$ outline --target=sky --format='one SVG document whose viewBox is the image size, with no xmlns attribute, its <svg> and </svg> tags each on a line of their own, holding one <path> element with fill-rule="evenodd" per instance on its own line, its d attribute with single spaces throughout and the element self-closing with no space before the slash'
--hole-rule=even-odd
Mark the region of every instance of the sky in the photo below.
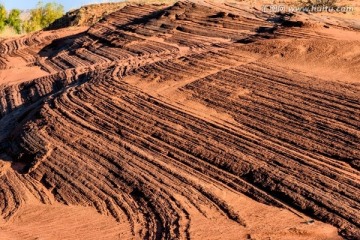
<svg viewBox="0 0 360 240">
<path fill-rule="evenodd" d="M 83 5 L 95 3 L 108 2 L 119 2 L 123 0 L 43 0 L 44 3 L 51 2 L 55 2 L 63 5 L 65 9 L 65 11 L 72 9 L 78 8 Z M 0 0 L 0 4 L 1 4 L 5 6 L 7 10 L 12 10 L 10 9 L 17 8 L 23 10 L 31 9 L 35 7 L 39 1 L 40 0 Z"/>
</svg>

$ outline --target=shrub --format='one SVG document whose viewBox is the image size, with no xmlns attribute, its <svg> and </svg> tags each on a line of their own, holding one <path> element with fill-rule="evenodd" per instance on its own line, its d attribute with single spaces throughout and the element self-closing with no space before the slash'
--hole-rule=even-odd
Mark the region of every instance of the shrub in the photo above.
<svg viewBox="0 0 360 240">
<path fill-rule="evenodd" d="M 12 9 L 14 10 L 11 10 L 8 17 L 6 21 L 7 25 L 11 26 L 16 32 L 16 33 L 20 34 L 22 30 L 22 22 L 20 18 L 21 11 L 17 9 Z"/>
<path fill-rule="evenodd" d="M 35 9 L 31 10 L 30 14 L 31 16 L 29 20 L 24 22 L 24 29 L 26 32 L 30 32 L 39 30 L 47 27 L 57 19 L 63 16 L 64 12 L 64 7 L 61 5 L 54 2 L 45 4 L 45 5 L 41 2 L 40 1 Z"/>
<path fill-rule="evenodd" d="M 0 32 L 2 32 L 5 28 L 6 22 L 7 12 L 4 6 L 0 4 Z"/>
<path fill-rule="evenodd" d="M 46 28 L 47 27 L 57 19 L 63 16 L 64 14 L 64 8 L 62 5 L 55 3 L 47 3 L 42 9 L 42 13 L 41 26 L 42 28 Z"/>
<path fill-rule="evenodd" d="M 54 2 L 44 4 L 41 2 L 39 2 L 36 8 L 30 11 L 30 19 L 23 22 L 20 17 L 21 11 L 17 9 L 14 9 L 10 11 L 9 15 L 7 15 L 7 12 L 4 6 L 0 4 L 0 32 L 3 32 L 6 26 L 8 26 L 14 30 L 18 35 L 24 31 L 28 33 L 42 29 L 47 27 L 57 19 L 63 16 L 64 12 L 64 7 L 61 5 Z"/>
</svg>

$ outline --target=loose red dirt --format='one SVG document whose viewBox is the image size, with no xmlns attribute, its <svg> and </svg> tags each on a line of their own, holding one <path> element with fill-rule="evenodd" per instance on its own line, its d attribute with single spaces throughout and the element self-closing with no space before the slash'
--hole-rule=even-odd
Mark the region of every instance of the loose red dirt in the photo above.
<svg viewBox="0 0 360 240">
<path fill-rule="evenodd" d="M 39 32 L 18 38 L 0 40 L 0 234 L 2 239 L 303 239 L 360 239 L 360 78 L 360 33 L 347 16 L 332 23 L 331 16 L 296 14 L 292 17 L 261 12 L 258 7 L 250 8 L 242 3 L 218 3 L 206 2 L 179 2 L 173 5 L 129 5 L 107 16 L 91 27 L 81 27 Z"/>
</svg>

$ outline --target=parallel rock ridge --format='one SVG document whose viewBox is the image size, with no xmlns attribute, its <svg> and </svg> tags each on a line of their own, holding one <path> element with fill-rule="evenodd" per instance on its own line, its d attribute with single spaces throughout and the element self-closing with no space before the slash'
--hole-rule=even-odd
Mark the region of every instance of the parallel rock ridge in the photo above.
<svg viewBox="0 0 360 240">
<path fill-rule="evenodd" d="M 341 235 L 349 239 L 360 238 L 360 146 L 360 87 L 355 84 L 327 81 L 306 75 L 297 70 L 274 65 L 253 56 L 245 50 L 253 43 L 256 47 L 267 39 L 296 38 L 323 38 L 315 31 L 303 34 L 301 28 L 286 28 L 267 21 L 268 16 L 258 11 L 250 12 L 228 5 L 197 4 L 189 2 L 179 2 L 172 6 L 154 5 L 140 5 L 128 6 L 109 15 L 86 31 L 59 38 L 57 32 L 46 36 L 42 33 L 11 40 L 3 40 L 0 44 L 0 69 L 13 68 L 6 59 L 13 57 L 20 57 L 31 66 L 36 66 L 47 72 L 46 76 L 20 83 L 0 85 L 0 159 L 10 159 L 13 168 L 0 168 L 0 214 L 8 222 L 28 200 L 28 192 L 44 204 L 51 204 L 53 198 L 62 204 L 89 206 L 120 221 L 129 221 L 132 236 L 137 239 L 190 239 L 191 208 L 208 217 L 202 206 L 207 205 L 241 226 L 247 226 L 246 220 L 229 203 L 202 183 L 213 182 L 263 203 L 303 213 L 337 227 Z M 198 111 L 197 105 L 206 113 Z"/>
</svg>

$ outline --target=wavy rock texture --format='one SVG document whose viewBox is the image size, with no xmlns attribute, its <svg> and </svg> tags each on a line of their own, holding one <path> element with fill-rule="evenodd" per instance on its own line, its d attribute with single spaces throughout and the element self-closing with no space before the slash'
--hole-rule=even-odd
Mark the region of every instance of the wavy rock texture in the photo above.
<svg viewBox="0 0 360 240">
<path fill-rule="evenodd" d="M 38 33 L 20 38 L 0 41 L 0 66 L 3 76 L 0 88 L 0 211 L 3 221 L 1 229 L 7 239 L 75 239 L 267 239 L 338 239 L 342 237 L 353 239 L 360 237 L 360 173 L 360 86 L 356 74 L 359 69 L 359 40 L 339 40 L 341 33 L 357 35 L 347 27 L 337 26 L 335 31 L 313 27 L 310 20 L 300 27 L 289 19 L 236 5 L 226 4 L 179 2 L 171 6 L 157 5 L 141 5 L 127 6 L 109 15 L 89 29 L 80 28 Z M 325 75 L 318 69 L 333 71 L 331 64 L 338 66 L 337 75 Z M 321 58 L 329 59 L 321 66 L 317 66 Z M 14 77 L 15 72 L 22 73 L 21 77 Z M 344 57 L 348 64 L 340 64 Z M 42 227 L 33 224 L 38 220 Z"/>
</svg>

